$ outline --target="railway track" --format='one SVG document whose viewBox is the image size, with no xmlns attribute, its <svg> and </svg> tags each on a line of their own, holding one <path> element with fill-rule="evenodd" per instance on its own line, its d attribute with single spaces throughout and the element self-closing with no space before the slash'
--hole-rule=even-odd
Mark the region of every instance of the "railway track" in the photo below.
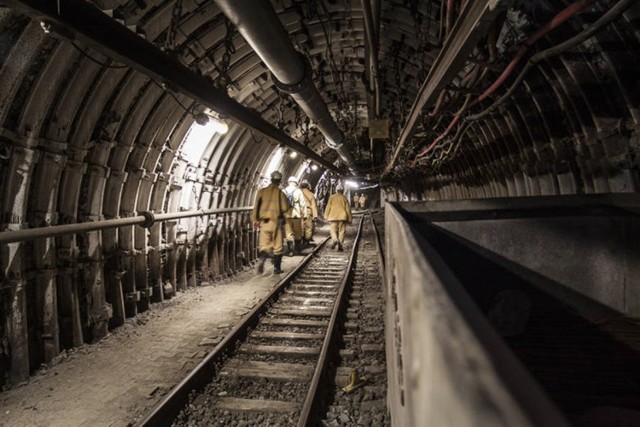
<svg viewBox="0 0 640 427">
<path fill-rule="evenodd" d="M 221 343 L 137 425 L 141 426 L 242 425 L 318 425 L 331 402 L 318 396 L 327 394 L 326 387 L 331 387 L 336 376 L 336 365 L 340 363 L 339 344 L 344 342 L 344 320 L 350 320 L 346 308 L 354 279 L 363 225 L 367 221 L 373 226 L 369 216 L 362 216 L 357 227 L 349 227 L 347 234 L 350 252 L 338 252 L 327 247 L 326 240 L 301 262 L 298 268 L 287 275 L 275 290 L 223 339 Z M 369 253 L 375 246 L 368 242 Z M 380 281 L 376 289 L 381 293 Z M 371 254 L 377 260 L 377 251 Z"/>
</svg>

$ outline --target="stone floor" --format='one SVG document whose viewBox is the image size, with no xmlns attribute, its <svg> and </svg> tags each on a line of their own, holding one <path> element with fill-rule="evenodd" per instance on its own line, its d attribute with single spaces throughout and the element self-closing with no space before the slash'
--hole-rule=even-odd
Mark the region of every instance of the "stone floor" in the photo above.
<svg viewBox="0 0 640 427">
<path fill-rule="evenodd" d="M 30 380 L 10 390 L 0 393 L 0 427 L 35 426 L 127 426 L 139 419 L 169 390 L 197 365 L 234 324 L 272 290 L 274 286 L 284 275 L 273 276 L 273 266 L 268 265 L 263 275 L 257 277 L 253 270 L 241 273 L 232 279 L 190 289 L 165 302 L 152 305 L 150 310 L 131 319 L 98 343 L 83 346 L 62 354 L 33 375 Z M 283 258 L 284 272 L 290 271 L 303 257 L 296 256 Z"/>
</svg>

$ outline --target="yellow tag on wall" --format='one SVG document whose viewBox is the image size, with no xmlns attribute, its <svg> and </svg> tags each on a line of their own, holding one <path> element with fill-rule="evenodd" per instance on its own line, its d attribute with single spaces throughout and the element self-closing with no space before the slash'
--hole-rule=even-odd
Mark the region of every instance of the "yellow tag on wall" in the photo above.
<svg viewBox="0 0 640 427">
<path fill-rule="evenodd" d="M 369 139 L 384 139 L 389 138 L 389 119 L 369 119 Z"/>
</svg>

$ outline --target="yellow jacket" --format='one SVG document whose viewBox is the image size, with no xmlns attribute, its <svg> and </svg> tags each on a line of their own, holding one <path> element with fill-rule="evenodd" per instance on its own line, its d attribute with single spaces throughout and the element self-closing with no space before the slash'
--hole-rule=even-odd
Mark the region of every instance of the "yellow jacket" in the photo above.
<svg viewBox="0 0 640 427">
<path fill-rule="evenodd" d="M 345 221 L 351 224 L 352 220 L 352 215 L 348 200 L 343 194 L 339 193 L 335 193 L 329 198 L 324 214 L 325 220 L 330 221 Z"/>
<path fill-rule="evenodd" d="M 276 220 L 281 215 L 285 217 L 287 216 L 288 202 L 284 193 L 274 184 L 272 183 L 266 187 L 259 190 L 257 194 L 252 213 L 252 221 L 267 220 Z"/>
<path fill-rule="evenodd" d="M 302 192 L 306 201 L 306 206 L 307 208 L 305 217 L 318 218 L 318 211 L 317 204 L 315 196 L 313 192 L 307 188 L 301 188 Z"/>
</svg>

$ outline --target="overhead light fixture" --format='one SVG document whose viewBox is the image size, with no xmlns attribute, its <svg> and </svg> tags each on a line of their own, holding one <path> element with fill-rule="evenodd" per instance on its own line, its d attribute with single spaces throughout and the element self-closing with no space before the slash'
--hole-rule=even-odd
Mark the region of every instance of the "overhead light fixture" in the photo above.
<svg viewBox="0 0 640 427">
<path fill-rule="evenodd" d="M 357 182 L 349 180 L 346 180 L 345 182 L 345 186 L 357 189 L 359 188 L 359 186 Z"/>
<path fill-rule="evenodd" d="M 312 170 L 315 171 L 319 168 L 318 167 L 316 164 L 312 164 L 311 167 Z"/>
<path fill-rule="evenodd" d="M 40 24 L 41 27 L 44 33 L 47 34 L 51 33 L 51 24 L 45 21 L 41 21 Z"/>
<path fill-rule="evenodd" d="M 199 113 L 193 115 L 193 116 L 197 124 L 203 126 L 209 125 L 213 131 L 219 134 L 223 135 L 227 133 L 229 129 L 228 123 L 224 120 L 218 117 L 214 116 L 212 112 L 207 111 Z"/>
<path fill-rule="evenodd" d="M 226 134 L 228 132 L 229 128 L 228 124 L 225 120 L 217 118 L 212 118 L 213 127 L 216 132 L 222 135 Z"/>
<path fill-rule="evenodd" d="M 290 157 L 290 158 L 294 159 L 296 158 L 298 153 L 297 152 L 292 150 L 289 155 Z"/>
</svg>

